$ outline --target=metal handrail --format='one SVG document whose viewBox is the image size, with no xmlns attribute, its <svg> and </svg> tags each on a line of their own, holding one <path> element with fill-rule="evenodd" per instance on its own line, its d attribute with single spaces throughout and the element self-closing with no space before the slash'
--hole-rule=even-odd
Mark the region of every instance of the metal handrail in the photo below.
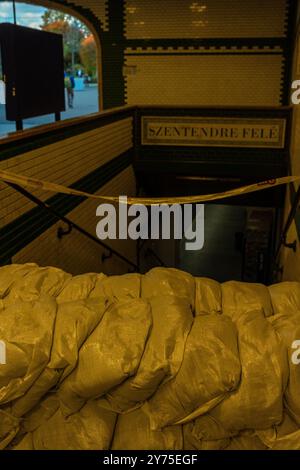
<svg viewBox="0 0 300 470">
<path fill-rule="evenodd" d="M 300 203 L 300 185 L 298 189 L 295 193 L 290 211 L 282 232 L 279 243 L 276 253 L 275 260 L 277 260 L 280 253 L 280 251 L 282 247 L 283 246 L 287 248 L 293 249 L 294 253 L 296 250 L 297 244 L 297 240 L 291 243 L 287 243 L 286 239 L 290 228 L 296 216 Z"/>
<path fill-rule="evenodd" d="M 106 258 L 112 255 L 116 256 L 120 259 L 125 262 L 135 270 L 133 271 L 139 271 L 138 265 L 134 263 L 130 260 L 117 251 L 106 244 L 99 239 L 92 235 L 80 226 L 66 217 L 62 215 L 55 209 L 41 200 L 25 189 L 17 184 L 11 183 L 6 182 L 7 185 L 11 187 L 15 190 L 40 207 L 47 211 L 53 215 L 58 219 L 61 220 L 69 226 L 66 232 L 61 227 L 58 231 L 58 237 L 60 238 L 65 235 L 71 232 L 73 228 L 82 234 L 102 247 L 109 251 L 110 255 L 104 257 Z"/>
<path fill-rule="evenodd" d="M 159 263 L 161 267 L 166 267 L 165 263 L 161 260 L 161 259 L 151 247 L 146 248 L 145 257 L 151 256 L 152 255 Z"/>
</svg>

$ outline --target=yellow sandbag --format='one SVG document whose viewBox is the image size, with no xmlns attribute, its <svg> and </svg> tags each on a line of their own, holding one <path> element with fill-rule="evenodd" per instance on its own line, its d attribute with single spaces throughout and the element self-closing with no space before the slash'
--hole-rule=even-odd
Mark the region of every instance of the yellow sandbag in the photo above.
<svg viewBox="0 0 300 470">
<path fill-rule="evenodd" d="M 114 301 L 120 301 L 125 300 L 136 299 L 140 297 L 141 289 L 141 274 L 131 273 L 118 276 L 111 276 L 107 277 L 103 282 L 104 292 L 107 297 Z"/>
<path fill-rule="evenodd" d="M 6 355 L 7 359 L 6 364 L 1 365 L 0 370 L 0 403 L 5 403 L 13 400 L 23 395 L 39 376 L 49 361 L 52 343 L 54 325 L 56 313 L 56 304 L 54 300 L 48 296 L 44 295 L 36 301 L 26 302 L 22 301 L 18 301 L 7 308 L 1 311 L 0 333 L 0 337 L 6 346 Z"/>
<path fill-rule="evenodd" d="M 199 437 L 199 431 L 197 428 L 196 420 L 189 423 L 183 426 L 184 450 L 221 450 L 226 448 L 230 443 L 230 439 L 226 438 L 217 440 L 204 440 Z"/>
<path fill-rule="evenodd" d="M 97 280 L 97 274 L 89 273 L 75 276 L 69 280 L 67 282 L 60 293 L 57 298 L 57 302 L 63 302 L 87 299 L 90 294 L 94 288 Z"/>
<path fill-rule="evenodd" d="M 159 429 L 165 426 L 189 421 L 194 419 L 199 415 L 207 412 L 224 398 L 229 391 L 235 390 L 239 383 L 241 371 L 237 345 L 237 334 L 235 326 L 228 317 L 220 315 L 201 315 L 196 317 L 186 343 L 183 361 L 178 373 L 174 379 L 162 385 L 146 405 L 150 416 L 152 429 Z"/>
<path fill-rule="evenodd" d="M 65 414 L 69 414 L 78 410 L 88 398 L 100 397 L 135 373 L 141 358 L 152 322 L 151 313 L 149 304 L 140 299 L 116 303 L 109 307 L 100 323 L 81 347 L 77 368 L 67 377 L 60 387 L 59 394 Z"/>
<path fill-rule="evenodd" d="M 292 347 L 295 341 L 300 341 L 300 316 L 296 313 L 293 314 L 287 309 L 286 313 L 281 313 L 270 317 L 270 322 L 280 336 L 285 346 L 287 352 L 289 371 L 289 378 L 287 386 L 284 392 L 284 399 L 285 407 L 294 420 L 300 425 L 300 364 L 293 363 L 293 355 L 296 350 Z"/>
<path fill-rule="evenodd" d="M 22 438 L 20 442 L 13 447 L 12 450 L 18 450 L 23 451 L 30 450 L 34 450 L 33 443 L 33 438 L 31 433 L 28 433 Z"/>
<path fill-rule="evenodd" d="M 138 403 L 146 400 L 156 391 L 160 383 L 170 379 L 175 376 L 182 362 L 186 339 L 191 328 L 193 320 L 193 316 L 188 302 L 184 299 L 173 296 L 160 296 L 152 298 L 150 302 L 153 321 L 151 332 L 149 337 L 138 369 L 135 376 L 125 381 L 118 387 L 112 390 L 107 396 L 108 401 L 114 410 L 120 412 L 134 408 Z"/>
<path fill-rule="evenodd" d="M 17 417 L 21 417 L 30 411 L 43 397 L 49 390 L 57 384 L 61 376 L 62 371 L 54 369 L 48 367 L 42 371 L 42 372 L 25 394 L 12 402 L 11 407 L 11 413 Z"/>
<path fill-rule="evenodd" d="M 51 392 L 43 398 L 33 409 L 22 418 L 21 422 L 20 431 L 22 434 L 29 433 L 33 431 L 49 420 L 55 413 L 59 408 L 60 403 L 59 399 L 56 393 Z"/>
<path fill-rule="evenodd" d="M 58 304 L 53 341 L 50 360 L 47 366 L 26 393 L 12 403 L 12 413 L 14 416 L 21 417 L 35 406 L 38 402 L 47 392 L 72 371 L 76 364 L 78 357 L 78 351 L 85 340 L 90 334 L 101 319 L 106 309 L 107 304 L 106 299 L 91 299 L 66 302 Z"/>
<path fill-rule="evenodd" d="M 261 311 L 251 311 L 238 315 L 236 322 L 238 331 L 240 360 L 242 365 L 242 373 L 241 382 L 237 390 L 232 392 L 223 402 L 210 411 L 210 415 L 226 429 L 238 432 L 245 429 L 265 429 L 281 421 L 283 410 L 282 398 L 288 380 L 288 368 L 286 352 L 283 344 L 280 338 Z M 199 418 L 199 427 L 203 424 Z M 210 436 L 210 438 L 217 438 L 220 436 Z"/>
<path fill-rule="evenodd" d="M 222 313 L 222 293 L 221 286 L 218 282 L 208 278 L 195 278 L 195 315 L 210 314 L 218 314 Z"/>
<path fill-rule="evenodd" d="M 108 300 L 103 297 L 98 297 L 94 299 L 80 300 L 59 303 L 57 312 L 54 337 L 49 367 L 55 369 L 65 369 L 62 378 L 65 378 L 74 368 L 78 359 L 78 352 L 82 345 L 102 319 L 103 316 L 108 306 Z"/>
<path fill-rule="evenodd" d="M 101 400 L 91 400 L 78 412 L 68 417 L 64 417 L 60 409 L 45 422 L 33 432 L 33 445 L 35 450 L 104 450 L 109 449 L 113 434 L 117 415 L 101 406 Z"/>
<path fill-rule="evenodd" d="M 0 450 L 3 449 L 13 440 L 19 429 L 19 420 L 6 411 L 0 409 Z"/>
<path fill-rule="evenodd" d="M 25 275 L 19 278 L 15 279 L 10 289 L 10 291 L 4 301 L 5 305 L 9 305 L 19 300 L 29 301 L 36 300 L 41 296 L 39 295 L 47 294 L 52 297 L 57 297 L 69 279 L 71 279 L 71 275 L 57 268 L 49 267 L 42 268 L 30 269 Z"/>
<path fill-rule="evenodd" d="M 104 273 L 100 273 L 96 275 L 96 278 L 95 283 L 93 288 L 89 293 L 88 298 L 96 298 L 100 297 L 101 298 L 106 297 L 106 295 L 104 289 L 103 282 L 107 277 Z"/>
<path fill-rule="evenodd" d="M 111 450 L 179 450 L 183 449 L 183 445 L 182 426 L 172 426 L 164 428 L 162 431 L 151 431 L 149 419 L 143 408 L 118 416 L 118 418 Z"/>
<path fill-rule="evenodd" d="M 231 438 L 230 443 L 225 449 L 226 450 L 266 450 L 268 449 L 257 436 L 256 436 L 254 431 L 244 431 L 238 436 Z"/>
<path fill-rule="evenodd" d="M 97 278 L 94 289 L 90 292 L 89 298 L 93 298 L 101 296 L 107 297 L 113 302 L 135 299 L 140 297 L 141 285 L 141 274 L 131 273 L 118 276 L 107 276 L 103 274 L 98 275 Z"/>
<path fill-rule="evenodd" d="M 194 312 L 195 298 L 195 282 L 193 276 L 188 273 L 172 268 L 164 268 L 158 267 L 152 269 L 142 277 L 141 292 L 141 297 L 146 300 L 148 300 L 154 297 L 164 295 L 174 295 L 185 299 L 189 302 Z"/>
<path fill-rule="evenodd" d="M 221 423 L 216 420 L 210 413 L 207 413 L 195 419 L 192 423 L 193 434 L 197 440 L 202 442 L 219 441 L 217 442 L 225 441 L 229 443 L 229 438 L 233 437 L 237 435 L 237 431 L 231 431 L 223 427 Z"/>
<path fill-rule="evenodd" d="M 28 272 L 33 271 L 37 271 L 38 267 L 35 263 L 27 263 L 29 264 L 19 265 L 16 264 L 4 266 L 0 268 L 0 299 L 4 298 L 9 294 L 10 290 L 14 283 L 23 278 Z"/>
<path fill-rule="evenodd" d="M 256 431 L 257 435 L 265 446 L 272 450 L 300 450 L 300 428 L 286 412 L 282 421 L 280 425 L 261 431 Z"/>
<path fill-rule="evenodd" d="M 273 307 L 274 313 L 277 314 L 297 314 L 300 316 L 300 282 L 283 282 L 269 287 L 269 290 Z"/>
<path fill-rule="evenodd" d="M 233 318 L 237 317 L 244 312 L 258 310 L 262 310 L 265 317 L 273 315 L 273 310 L 270 295 L 267 287 L 261 284 L 236 282 L 237 281 L 230 281 L 222 284 L 222 308 L 223 314 L 228 315 Z"/>
</svg>

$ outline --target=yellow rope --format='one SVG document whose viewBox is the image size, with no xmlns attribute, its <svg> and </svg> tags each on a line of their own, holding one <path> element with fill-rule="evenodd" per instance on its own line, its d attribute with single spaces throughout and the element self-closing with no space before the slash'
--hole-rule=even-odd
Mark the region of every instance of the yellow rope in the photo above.
<svg viewBox="0 0 300 470">
<path fill-rule="evenodd" d="M 126 202 L 130 205 L 135 204 L 142 204 L 148 206 L 166 204 L 170 205 L 173 204 L 201 203 L 228 198 L 250 193 L 293 182 L 300 181 L 300 176 L 287 176 L 240 187 L 222 192 L 203 195 L 188 196 L 180 197 L 146 198 L 128 197 Z M 24 188 L 28 188 L 48 191 L 49 192 L 60 193 L 69 195 L 80 196 L 104 201 L 119 202 L 119 196 L 109 196 L 97 195 L 69 188 L 62 185 L 24 176 L 6 171 L 0 169 L 0 180 L 10 183 L 16 184 Z"/>
</svg>

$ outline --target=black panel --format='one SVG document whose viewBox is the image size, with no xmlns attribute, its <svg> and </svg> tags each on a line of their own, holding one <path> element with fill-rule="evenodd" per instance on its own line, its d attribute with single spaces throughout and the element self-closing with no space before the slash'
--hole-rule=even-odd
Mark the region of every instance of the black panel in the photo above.
<svg viewBox="0 0 300 470">
<path fill-rule="evenodd" d="M 3 72 L 5 76 L 6 88 L 6 119 L 11 120 L 19 120 L 36 116 L 65 111 L 63 42 L 61 35 L 6 23 L 2 23 L 0 27 L 0 38 Z"/>
</svg>

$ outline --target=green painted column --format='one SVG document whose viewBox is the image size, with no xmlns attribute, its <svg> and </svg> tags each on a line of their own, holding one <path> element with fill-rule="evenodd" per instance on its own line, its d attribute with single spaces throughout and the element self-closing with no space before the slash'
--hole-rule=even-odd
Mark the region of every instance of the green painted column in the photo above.
<svg viewBox="0 0 300 470">
<path fill-rule="evenodd" d="M 124 105 L 125 99 L 125 83 L 123 75 L 124 47 L 125 47 L 124 28 L 124 2 L 117 2 L 114 0 L 108 0 L 109 24 L 109 32 L 102 34 L 102 67 L 103 89 L 103 105 L 104 109 L 121 106 Z"/>
</svg>

